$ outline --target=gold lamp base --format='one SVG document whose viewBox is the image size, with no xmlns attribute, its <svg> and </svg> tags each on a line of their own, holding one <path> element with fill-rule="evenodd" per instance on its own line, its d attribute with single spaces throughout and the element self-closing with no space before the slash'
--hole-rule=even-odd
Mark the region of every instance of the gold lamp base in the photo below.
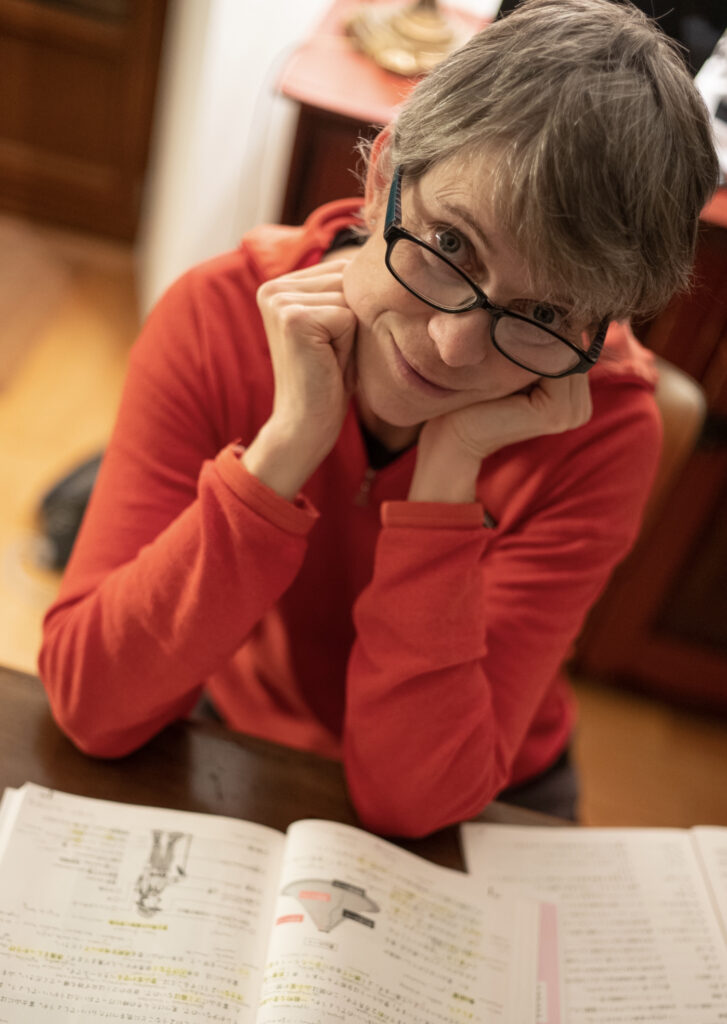
<svg viewBox="0 0 727 1024">
<path fill-rule="evenodd" d="M 375 4 L 364 5 L 349 18 L 346 28 L 360 49 L 386 70 L 409 77 L 427 73 L 449 53 L 465 42 L 469 34 L 462 25 L 442 13 L 434 0 L 420 0 L 404 8 L 392 8 Z"/>
</svg>

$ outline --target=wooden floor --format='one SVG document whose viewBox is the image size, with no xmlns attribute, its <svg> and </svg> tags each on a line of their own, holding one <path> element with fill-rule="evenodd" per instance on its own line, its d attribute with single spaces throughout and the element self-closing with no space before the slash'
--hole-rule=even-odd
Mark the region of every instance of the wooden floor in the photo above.
<svg viewBox="0 0 727 1024">
<path fill-rule="evenodd" d="M 42 494 L 59 476 L 104 445 L 112 425 L 129 348 L 138 328 L 131 250 L 2 218 L 0 222 L 0 321 L 14 325 L 12 338 L 4 337 L 0 326 L 0 478 L 4 484 L 0 506 L 0 663 L 34 672 L 42 614 L 58 587 L 58 576 L 39 567 L 44 551 L 35 527 L 35 510 Z M 575 683 L 580 706 L 580 722 L 576 740 L 576 756 L 582 772 L 584 822 L 594 825 L 688 825 L 700 823 L 727 824 L 727 721 L 695 715 L 581 679 Z M 22 281 L 22 267 L 27 269 L 28 282 Z"/>
</svg>

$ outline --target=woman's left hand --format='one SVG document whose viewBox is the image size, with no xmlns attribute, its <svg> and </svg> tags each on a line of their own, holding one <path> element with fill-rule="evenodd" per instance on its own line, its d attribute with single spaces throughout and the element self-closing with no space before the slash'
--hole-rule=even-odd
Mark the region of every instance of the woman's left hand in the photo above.
<svg viewBox="0 0 727 1024">
<path fill-rule="evenodd" d="M 556 379 L 541 378 L 531 390 L 489 401 L 475 403 L 431 420 L 424 425 L 419 438 L 419 451 L 409 499 L 423 501 L 474 501 L 475 485 L 482 460 L 503 447 L 543 435 L 555 434 L 576 428 L 588 422 L 593 412 L 588 378 L 584 373 Z"/>
<path fill-rule="evenodd" d="M 566 377 L 554 379 L 540 378 L 532 389 L 495 400 L 477 403 L 455 411 L 427 424 L 423 431 L 436 432 L 442 430 L 451 433 L 453 442 L 461 446 L 463 450 L 480 460 L 505 446 L 546 434 L 557 434 L 583 425 L 591 418 L 592 410 L 589 382 L 586 374 L 573 374 Z"/>
</svg>

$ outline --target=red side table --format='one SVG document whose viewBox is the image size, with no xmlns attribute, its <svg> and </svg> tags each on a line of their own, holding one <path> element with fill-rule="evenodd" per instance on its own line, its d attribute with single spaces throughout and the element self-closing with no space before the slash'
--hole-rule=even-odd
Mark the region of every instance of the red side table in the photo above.
<svg viewBox="0 0 727 1024">
<path fill-rule="evenodd" d="M 393 118 L 396 108 L 410 93 L 417 81 L 387 72 L 357 50 L 345 31 L 345 21 L 361 0 L 336 0 L 311 37 L 297 49 L 285 68 L 278 84 L 279 92 L 301 104 L 281 217 L 281 223 L 298 224 L 316 207 L 327 201 L 358 194 L 362 188 L 356 178 L 356 144 L 359 138 L 372 138 Z M 458 11 L 457 16 L 471 26 L 473 33 L 486 24 L 487 20 Z M 391 6 L 401 6 L 401 0 Z"/>
</svg>

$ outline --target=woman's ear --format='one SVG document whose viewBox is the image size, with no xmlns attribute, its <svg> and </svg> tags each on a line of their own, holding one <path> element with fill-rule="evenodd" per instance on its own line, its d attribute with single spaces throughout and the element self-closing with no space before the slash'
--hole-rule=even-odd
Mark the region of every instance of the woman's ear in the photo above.
<svg viewBox="0 0 727 1024">
<path fill-rule="evenodd" d="M 369 156 L 365 187 L 365 195 L 362 213 L 367 226 L 372 229 L 385 206 L 389 187 L 391 183 L 391 145 L 393 141 L 393 125 L 386 125 L 378 135 L 372 144 Z"/>
</svg>

